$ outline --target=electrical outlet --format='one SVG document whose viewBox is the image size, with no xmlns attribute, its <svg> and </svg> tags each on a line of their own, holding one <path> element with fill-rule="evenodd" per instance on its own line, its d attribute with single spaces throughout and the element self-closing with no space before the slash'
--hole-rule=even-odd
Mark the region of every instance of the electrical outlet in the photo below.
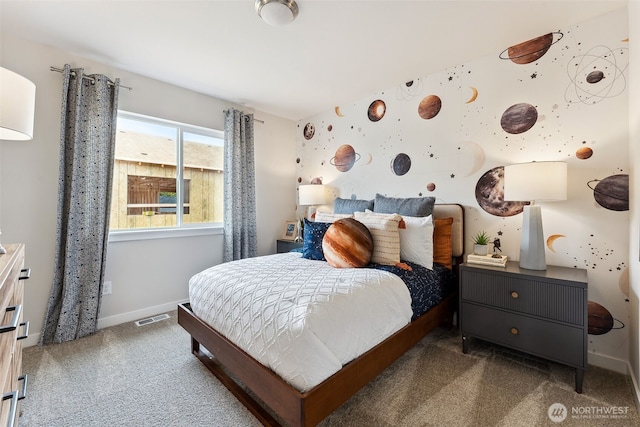
<svg viewBox="0 0 640 427">
<path fill-rule="evenodd" d="M 103 284 L 102 295 L 108 295 L 112 293 L 112 282 L 110 281 L 105 281 Z"/>
</svg>

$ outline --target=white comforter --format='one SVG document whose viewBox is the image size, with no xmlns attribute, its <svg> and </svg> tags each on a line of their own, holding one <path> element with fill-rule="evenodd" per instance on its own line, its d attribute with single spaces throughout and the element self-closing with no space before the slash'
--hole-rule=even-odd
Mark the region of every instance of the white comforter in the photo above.
<svg viewBox="0 0 640 427">
<path fill-rule="evenodd" d="M 285 253 L 219 264 L 193 276 L 189 283 L 190 301 L 193 312 L 200 318 L 300 391 L 306 391 L 329 377 L 345 364 L 374 346 L 410 322 L 412 314 L 410 293 L 399 277 L 391 273 L 368 268 L 348 269 L 336 269 L 321 261 L 303 259 L 299 253 Z"/>
</svg>

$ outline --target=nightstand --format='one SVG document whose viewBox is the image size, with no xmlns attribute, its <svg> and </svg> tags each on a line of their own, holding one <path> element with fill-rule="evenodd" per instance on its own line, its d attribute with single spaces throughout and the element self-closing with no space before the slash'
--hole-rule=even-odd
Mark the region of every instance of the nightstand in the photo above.
<svg viewBox="0 0 640 427">
<path fill-rule="evenodd" d="M 463 354 L 469 351 L 469 337 L 475 337 L 576 368 L 575 391 L 581 394 L 584 375 L 587 368 L 588 323 L 587 300 L 587 272 L 583 269 L 549 266 L 543 271 L 521 269 L 517 262 L 510 261 L 505 268 L 464 263 L 460 267 L 460 326 L 463 344 Z"/>
<path fill-rule="evenodd" d="M 281 253 L 288 252 L 294 249 L 302 248 L 303 244 L 303 242 L 297 242 L 288 240 L 278 239 L 277 242 L 277 253 Z"/>
</svg>

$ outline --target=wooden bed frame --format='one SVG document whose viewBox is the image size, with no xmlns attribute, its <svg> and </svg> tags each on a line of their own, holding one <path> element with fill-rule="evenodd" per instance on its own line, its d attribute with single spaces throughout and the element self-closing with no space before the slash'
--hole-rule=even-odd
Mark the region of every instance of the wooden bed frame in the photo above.
<svg viewBox="0 0 640 427">
<path fill-rule="evenodd" d="M 279 426 L 280 424 L 252 395 L 254 395 L 286 424 L 292 426 L 315 426 L 356 393 L 436 327 L 442 324 L 451 325 L 458 301 L 457 290 L 439 304 L 376 346 L 347 364 L 339 371 L 312 389 L 302 393 L 283 380 L 271 370 L 258 362 L 207 324 L 194 315 L 188 304 L 179 304 L 178 309 L 178 323 L 191 334 L 191 351 L 265 426 Z M 454 259 L 457 265 L 462 260 L 464 244 L 464 213 L 461 204 L 435 205 L 434 218 L 453 217 L 452 242 Z"/>
</svg>

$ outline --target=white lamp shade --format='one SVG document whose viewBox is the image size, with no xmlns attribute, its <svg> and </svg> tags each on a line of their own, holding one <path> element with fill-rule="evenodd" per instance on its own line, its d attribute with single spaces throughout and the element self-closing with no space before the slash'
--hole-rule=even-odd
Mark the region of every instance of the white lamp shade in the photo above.
<svg viewBox="0 0 640 427">
<path fill-rule="evenodd" d="M 326 196 L 325 185 L 320 185 L 313 184 L 309 185 L 299 185 L 299 205 L 304 206 L 308 206 L 321 205 L 326 203 Z"/>
<path fill-rule="evenodd" d="M 294 0 L 256 0 L 256 9 L 261 18 L 268 24 L 274 26 L 283 26 L 293 21 L 297 15 L 298 11 L 298 6 Z"/>
<path fill-rule="evenodd" d="M 27 79 L 7 69 L 0 67 L 0 140 L 29 140 L 33 138 L 33 133 L 35 106 L 35 85 Z"/>
<path fill-rule="evenodd" d="M 563 162 L 532 162 L 505 166 L 504 169 L 504 200 L 513 201 L 542 201 L 567 200 L 567 163 Z"/>
</svg>

